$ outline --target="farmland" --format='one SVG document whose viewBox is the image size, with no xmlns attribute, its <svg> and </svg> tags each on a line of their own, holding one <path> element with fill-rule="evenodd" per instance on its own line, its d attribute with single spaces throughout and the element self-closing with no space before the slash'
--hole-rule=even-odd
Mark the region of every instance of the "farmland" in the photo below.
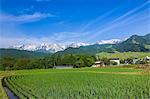
<svg viewBox="0 0 150 99">
<path fill-rule="evenodd" d="M 25 70 L 15 71 L 15 75 L 11 76 L 7 76 L 4 80 L 6 84 L 18 97 L 23 98 L 37 98 L 44 99 L 42 98 L 61 99 L 70 99 L 101 98 L 148 98 L 150 95 L 150 78 L 147 74 L 143 74 L 143 70 L 130 68 L 116 68 L 112 67 L 114 68 L 92 68 L 70 69 L 58 69 L 36 70 Z"/>
<path fill-rule="evenodd" d="M 102 53 L 98 53 L 97 56 L 98 57 L 101 59 L 104 58 L 109 58 L 107 59 L 114 58 L 118 58 L 123 59 L 132 58 L 130 59 L 137 58 L 145 58 L 146 56 L 150 56 L 150 52 L 129 52 L 119 53 L 121 52 L 112 53 L 100 52 Z"/>
</svg>

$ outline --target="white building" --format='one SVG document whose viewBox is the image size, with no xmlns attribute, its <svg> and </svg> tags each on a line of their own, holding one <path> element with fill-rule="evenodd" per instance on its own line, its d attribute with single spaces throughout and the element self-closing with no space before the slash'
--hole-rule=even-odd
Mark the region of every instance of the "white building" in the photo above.
<svg viewBox="0 0 150 99">
<path fill-rule="evenodd" d="M 146 56 L 145 60 L 150 63 L 150 57 L 148 56 Z"/>
<path fill-rule="evenodd" d="M 110 62 L 113 66 L 113 63 L 116 63 L 116 65 L 120 65 L 120 61 L 119 58 L 114 58 L 110 60 Z"/>
<path fill-rule="evenodd" d="M 135 64 L 140 60 L 138 58 L 134 58 L 136 59 L 133 59 L 132 63 Z"/>
<path fill-rule="evenodd" d="M 96 61 L 92 67 L 105 67 L 105 65 L 103 61 Z"/>
</svg>

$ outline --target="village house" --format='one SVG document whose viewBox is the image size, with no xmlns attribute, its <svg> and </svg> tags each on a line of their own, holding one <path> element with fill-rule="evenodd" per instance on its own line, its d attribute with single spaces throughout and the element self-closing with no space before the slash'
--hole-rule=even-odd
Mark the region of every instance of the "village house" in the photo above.
<svg viewBox="0 0 150 99">
<path fill-rule="evenodd" d="M 148 56 L 146 56 L 145 60 L 149 63 L 150 63 L 150 57 Z"/>
<path fill-rule="evenodd" d="M 120 65 L 120 61 L 119 58 L 112 58 L 114 59 L 110 59 L 110 64 L 113 65 L 114 65 L 115 62 L 115 65 Z"/>
<path fill-rule="evenodd" d="M 134 58 L 132 62 L 134 64 L 135 64 L 140 60 L 138 58 Z"/>
<path fill-rule="evenodd" d="M 105 65 L 103 61 L 96 61 L 92 67 L 105 67 Z"/>
</svg>

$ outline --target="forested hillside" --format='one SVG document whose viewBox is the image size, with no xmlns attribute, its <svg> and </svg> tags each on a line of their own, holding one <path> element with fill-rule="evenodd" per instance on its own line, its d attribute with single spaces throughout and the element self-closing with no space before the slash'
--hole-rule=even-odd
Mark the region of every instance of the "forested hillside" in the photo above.
<svg viewBox="0 0 150 99">
<path fill-rule="evenodd" d="M 149 45 L 150 45 L 150 34 L 146 34 L 148 35 L 142 36 L 134 35 L 130 37 L 130 38 L 123 42 L 115 45 L 114 47 L 117 51 L 122 52 L 126 52 L 130 51 L 135 52 L 146 52 L 150 51 L 150 48 L 145 47 Z"/>
<path fill-rule="evenodd" d="M 66 54 L 72 54 L 70 53 L 77 54 L 87 54 L 94 55 L 101 52 L 107 52 L 111 53 L 116 52 L 131 52 L 129 51 L 134 52 L 149 52 L 150 50 L 150 34 L 146 34 L 148 35 L 142 36 L 134 35 L 129 38 L 126 40 L 120 43 L 114 44 L 101 44 L 103 45 L 96 44 L 88 46 L 82 46 L 78 48 L 67 48 L 66 50 L 55 53 L 61 55 Z"/>
<path fill-rule="evenodd" d="M 38 58 L 46 56 L 50 54 L 51 53 L 47 54 L 49 53 L 36 52 L 32 51 L 21 50 L 11 49 L 7 49 L 1 48 L 0 51 L 0 57 L 8 57 L 21 58 Z"/>
</svg>

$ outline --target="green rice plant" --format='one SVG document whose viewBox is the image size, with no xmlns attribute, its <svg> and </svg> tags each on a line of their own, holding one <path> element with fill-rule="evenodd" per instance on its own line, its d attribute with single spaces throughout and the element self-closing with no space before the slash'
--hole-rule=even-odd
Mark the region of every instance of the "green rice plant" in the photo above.
<svg viewBox="0 0 150 99">
<path fill-rule="evenodd" d="M 61 99 L 82 99 L 93 98 L 98 99 L 103 98 L 101 99 L 115 98 L 119 99 L 126 98 L 149 98 L 150 96 L 150 78 L 148 75 L 140 74 L 142 75 L 116 74 L 111 74 L 110 72 L 132 72 L 140 72 L 140 70 L 115 68 L 95 69 L 89 69 L 87 68 L 85 69 L 57 70 L 48 70 L 44 72 L 43 70 L 33 70 L 33 72 L 29 71 L 17 71 L 17 75 L 15 76 L 5 77 L 5 81 L 8 86 L 15 94 L 21 98 L 29 97 L 34 99 L 37 98 L 44 99 L 42 98 Z M 104 72 L 106 73 L 101 73 Z"/>
</svg>

